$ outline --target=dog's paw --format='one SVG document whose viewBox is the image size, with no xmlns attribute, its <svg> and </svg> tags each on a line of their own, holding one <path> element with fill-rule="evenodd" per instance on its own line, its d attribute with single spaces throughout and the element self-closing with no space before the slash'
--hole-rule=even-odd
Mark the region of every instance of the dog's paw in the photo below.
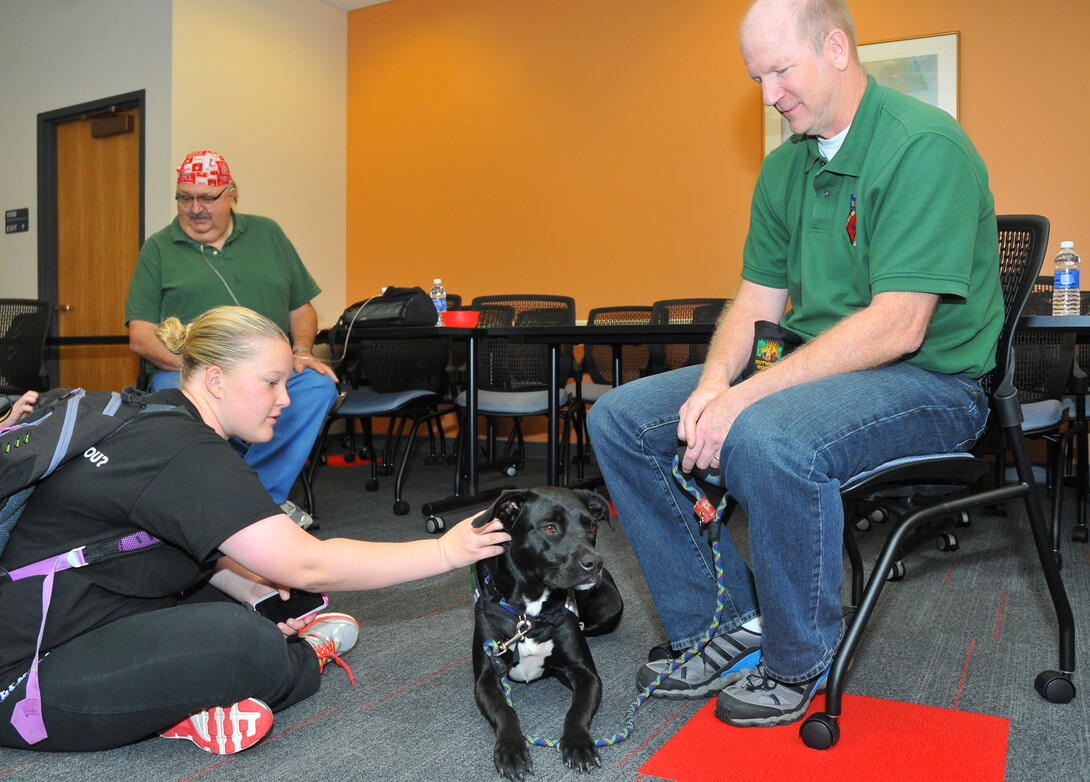
<svg viewBox="0 0 1090 782">
<path fill-rule="evenodd" d="M 525 779 L 527 774 L 533 774 L 533 766 L 528 745 L 524 739 L 519 741 L 509 741 L 497 740 L 494 749 L 494 763 L 498 772 L 507 779 L 521 782 Z"/>
<path fill-rule="evenodd" d="M 564 765 L 578 772 L 589 771 L 602 765 L 598 750 L 588 733 L 580 736 L 563 738 L 560 743 L 560 748 Z"/>
</svg>

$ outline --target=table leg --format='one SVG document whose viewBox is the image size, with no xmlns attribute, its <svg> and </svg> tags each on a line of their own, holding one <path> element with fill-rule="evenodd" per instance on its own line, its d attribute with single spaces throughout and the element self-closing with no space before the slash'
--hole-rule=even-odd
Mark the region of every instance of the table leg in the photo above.
<svg viewBox="0 0 1090 782">
<path fill-rule="evenodd" d="M 550 366 L 548 406 L 548 425 L 547 448 L 548 470 L 548 486 L 558 486 L 557 446 L 559 422 L 559 398 L 558 375 L 559 345 L 550 343 Z"/>
<path fill-rule="evenodd" d="M 467 476 L 467 493 L 424 503 L 420 508 L 425 517 L 440 516 L 446 512 L 479 504 L 484 505 L 488 504 L 511 486 L 498 487 L 483 493 L 479 492 L 479 467 L 477 451 L 478 397 L 477 374 L 477 337 L 470 335 L 467 340 L 467 360 L 466 417 L 467 423 L 464 441 Z"/>
</svg>

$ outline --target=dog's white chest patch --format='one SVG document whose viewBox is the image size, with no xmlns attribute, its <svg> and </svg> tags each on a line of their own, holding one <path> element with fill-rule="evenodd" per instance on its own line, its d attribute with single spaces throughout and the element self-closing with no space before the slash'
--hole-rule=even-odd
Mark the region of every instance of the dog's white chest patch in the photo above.
<svg viewBox="0 0 1090 782">
<path fill-rule="evenodd" d="M 527 603 L 525 610 L 525 614 L 530 617 L 535 617 L 539 615 L 546 600 L 551 594 L 549 589 L 545 588 L 539 599 L 530 603 Z"/>
<path fill-rule="evenodd" d="M 517 646 L 519 657 L 518 665 L 511 667 L 508 672 L 510 679 L 526 683 L 534 681 L 543 675 L 545 662 L 553 649 L 555 643 L 551 640 L 540 642 L 528 639 L 519 642 Z"/>
</svg>

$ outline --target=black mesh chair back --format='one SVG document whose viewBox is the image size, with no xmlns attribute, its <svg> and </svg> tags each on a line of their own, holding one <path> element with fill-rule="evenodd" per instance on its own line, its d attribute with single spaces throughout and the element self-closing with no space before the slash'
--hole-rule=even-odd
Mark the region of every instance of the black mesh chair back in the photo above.
<svg viewBox="0 0 1090 782">
<path fill-rule="evenodd" d="M 1018 390 L 1020 403 L 1030 403 L 1050 399 L 1058 400 L 1062 398 L 1071 370 L 1073 354 L 1068 354 L 1063 345 L 1064 340 L 1060 334 L 1053 332 L 1031 331 L 1016 331 L 1013 343 L 1017 358 L 1014 376 L 1014 385 Z M 1052 277 L 1038 276 L 1034 284 L 1022 314 L 1050 316 L 1052 311 Z"/>
<path fill-rule="evenodd" d="M 1039 280 L 1038 274 L 1044 259 L 1049 232 L 1049 221 L 1041 215 L 997 215 L 1001 284 L 1004 302 L 1004 325 L 997 348 L 996 368 L 981 380 L 986 392 L 992 394 L 1013 367 L 1018 318 L 1022 315 Z M 1039 297 L 1035 306 L 1041 306 Z"/>
<path fill-rule="evenodd" d="M 660 300 L 654 303 L 650 322 L 654 325 L 704 323 L 715 323 L 724 309 L 730 305 L 732 299 L 716 298 Z M 684 344 L 651 344 L 648 370 L 651 374 L 703 363 L 706 357 L 707 344 Z"/>
<path fill-rule="evenodd" d="M 0 394 L 20 395 L 29 390 L 41 390 L 45 341 L 50 327 L 51 309 L 49 302 L 27 299 L 0 299 Z"/>
<path fill-rule="evenodd" d="M 432 339 L 381 339 L 360 341 L 354 380 L 359 383 L 364 381 L 379 393 L 385 393 L 418 389 L 443 393 L 447 379 L 447 372 L 451 342 L 449 338 L 439 337 Z"/>
<path fill-rule="evenodd" d="M 544 345 L 531 345 L 504 338 L 487 338 L 482 340 L 478 352 L 478 386 L 481 390 L 496 391 L 534 391 L 547 389 L 551 370 L 548 347 Z M 573 297 L 546 295 L 494 295 L 474 298 L 471 307 L 481 311 L 480 326 L 566 326 L 575 324 L 575 306 Z M 562 386 L 570 373 L 572 361 L 572 346 L 563 346 L 557 380 Z"/>
<path fill-rule="evenodd" d="M 651 322 L 652 306 L 618 306 L 594 308 L 588 314 L 587 325 L 646 325 Z M 594 384 L 613 385 L 613 349 L 607 345 L 587 345 L 584 352 L 583 371 L 589 375 Z M 648 345 L 623 345 L 621 355 L 622 383 L 637 379 L 647 368 L 650 353 Z"/>
</svg>

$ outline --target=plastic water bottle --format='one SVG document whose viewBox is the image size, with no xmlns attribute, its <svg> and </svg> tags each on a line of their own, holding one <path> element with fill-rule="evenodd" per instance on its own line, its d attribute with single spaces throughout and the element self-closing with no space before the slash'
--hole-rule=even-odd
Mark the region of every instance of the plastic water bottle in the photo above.
<svg viewBox="0 0 1090 782">
<path fill-rule="evenodd" d="M 1080 257 L 1075 253 L 1073 241 L 1062 241 L 1059 254 L 1055 257 L 1053 296 L 1053 316 L 1080 315 L 1080 290 L 1079 269 Z"/>
<path fill-rule="evenodd" d="M 442 284 L 442 280 L 437 278 L 433 281 L 433 285 L 429 294 L 437 311 L 437 326 L 443 326 L 443 313 L 447 311 L 446 292 Z"/>
</svg>

